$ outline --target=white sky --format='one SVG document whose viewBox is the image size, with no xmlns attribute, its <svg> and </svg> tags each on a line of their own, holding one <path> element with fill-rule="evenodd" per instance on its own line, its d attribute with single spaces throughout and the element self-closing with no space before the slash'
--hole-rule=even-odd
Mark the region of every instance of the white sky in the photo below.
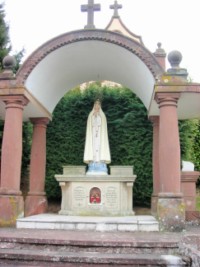
<svg viewBox="0 0 200 267">
<path fill-rule="evenodd" d="M 123 9 L 119 10 L 120 17 L 125 25 L 134 33 L 141 36 L 146 47 L 152 52 L 156 50 L 158 42 L 161 42 L 163 47 L 167 53 L 173 50 L 179 50 L 183 56 L 181 67 L 188 69 L 189 75 L 195 82 L 200 82 L 200 0 L 118 0 L 118 3 L 123 5 Z M 26 52 L 25 58 L 42 44 L 52 38 L 63 33 L 79 29 L 83 29 L 87 21 L 87 14 L 80 11 L 81 4 L 87 4 L 88 0 L 0 0 L 5 3 L 6 20 L 10 27 L 10 37 L 14 52 L 25 48 Z M 101 12 L 95 12 L 94 21 L 96 28 L 103 29 L 107 26 L 113 14 L 113 10 L 109 10 L 109 6 L 114 3 L 114 0 L 95 0 L 95 3 L 101 3 Z"/>
</svg>

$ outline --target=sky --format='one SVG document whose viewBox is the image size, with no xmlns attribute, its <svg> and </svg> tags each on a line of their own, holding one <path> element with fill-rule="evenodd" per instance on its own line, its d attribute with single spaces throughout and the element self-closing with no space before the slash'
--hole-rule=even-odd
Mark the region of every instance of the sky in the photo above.
<svg viewBox="0 0 200 267">
<path fill-rule="evenodd" d="M 187 69 L 190 77 L 194 82 L 200 82 L 200 14 L 200 0 L 118 0 L 118 4 L 122 4 L 123 8 L 119 10 L 120 18 L 129 30 L 142 37 L 144 44 L 151 52 L 155 52 L 158 42 L 161 42 L 167 54 L 173 50 L 178 50 L 182 53 L 183 59 L 180 66 Z M 89 0 L 0 0 L 0 3 L 4 2 L 4 8 L 6 15 L 6 21 L 10 28 L 9 32 L 10 38 L 14 53 L 24 48 L 26 52 L 23 61 L 35 50 L 45 42 L 61 34 L 75 30 L 83 29 L 87 22 L 87 14 L 80 11 L 81 4 L 87 4 Z M 94 0 L 95 3 L 101 4 L 101 11 L 95 12 L 94 19 L 94 24 L 97 29 L 105 29 L 111 19 L 113 12 L 109 7 L 115 0 Z"/>
</svg>

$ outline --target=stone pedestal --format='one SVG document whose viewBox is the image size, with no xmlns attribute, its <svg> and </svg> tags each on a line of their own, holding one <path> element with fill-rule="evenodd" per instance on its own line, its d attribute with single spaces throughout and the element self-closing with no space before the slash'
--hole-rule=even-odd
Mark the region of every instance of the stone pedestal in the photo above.
<svg viewBox="0 0 200 267">
<path fill-rule="evenodd" d="M 160 230 L 163 231 L 176 231 L 174 232 L 182 231 L 185 227 L 185 204 L 183 199 L 182 194 L 164 193 L 160 193 L 158 196 L 157 212 L 158 218 L 160 225 Z"/>
<path fill-rule="evenodd" d="M 111 166 L 111 175 L 85 175 L 85 166 L 63 166 L 63 175 L 55 175 L 56 180 L 59 182 L 62 192 L 62 198 L 61 209 L 59 214 L 66 215 L 93 216 L 121 216 L 134 215 L 132 208 L 133 207 L 132 192 L 134 182 L 136 177 L 133 173 L 133 167 L 129 166 Z"/>
<path fill-rule="evenodd" d="M 15 226 L 17 218 L 18 219 L 24 217 L 24 201 L 22 196 L 20 195 L 5 195 L 1 194 L 0 197 L 0 209 L 1 213 L 0 220 L 0 227 L 6 227 Z"/>
</svg>

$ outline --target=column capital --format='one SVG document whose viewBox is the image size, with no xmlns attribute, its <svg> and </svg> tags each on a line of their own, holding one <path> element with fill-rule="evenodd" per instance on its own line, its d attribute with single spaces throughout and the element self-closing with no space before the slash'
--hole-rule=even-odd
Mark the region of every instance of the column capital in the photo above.
<svg viewBox="0 0 200 267">
<path fill-rule="evenodd" d="M 200 172 L 196 171 L 182 171 L 181 174 L 181 182 L 192 182 L 196 183 L 200 175 Z"/>
<path fill-rule="evenodd" d="M 39 117 L 37 118 L 30 118 L 31 123 L 35 125 L 40 125 L 47 126 L 50 120 L 49 118 L 45 117 Z"/>
<path fill-rule="evenodd" d="M 179 93 L 167 92 L 163 93 L 160 92 L 155 94 L 155 100 L 159 106 L 159 108 L 163 106 L 177 106 L 178 101 L 181 95 L 181 93 Z"/>
<path fill-rule="evenodd" d="M 0 96 L 0 100 L 1 100 L 6 104 L 6 108 L 13 107 L 20 108 L 20 107 L 22 108 L 28 104 L 29 102 L 29 101 L 25 96 L 21 95 L 7 95 L 5 96 Z"/>
</svg>

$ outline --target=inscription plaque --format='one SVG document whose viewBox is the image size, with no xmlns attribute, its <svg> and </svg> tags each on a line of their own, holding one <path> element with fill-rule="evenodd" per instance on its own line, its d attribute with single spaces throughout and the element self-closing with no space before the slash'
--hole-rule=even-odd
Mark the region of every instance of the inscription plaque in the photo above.
<svg viewBox="0 0 200 267">
<path fill-rule="evenodd" d="M 111 210 L 118 209 L 118 201 L 119 197 L 118 195 L 118 191 L 116 187 L 110 186 L 111 187 L 107 187 L 105 197 L 106 195 L 106 207 L 109 209 L 113 209 Z"/>
<path fill-rule="evenodd" d="M 81 207 L 81 208 L 84 207 L 85 207 L 86 200 L 85 202 L 86 197 L 85 188 L 81 186 L 78 186 L 74 188 L 73 193 L 74 207 L 78 208 Z"/>
</svg>

